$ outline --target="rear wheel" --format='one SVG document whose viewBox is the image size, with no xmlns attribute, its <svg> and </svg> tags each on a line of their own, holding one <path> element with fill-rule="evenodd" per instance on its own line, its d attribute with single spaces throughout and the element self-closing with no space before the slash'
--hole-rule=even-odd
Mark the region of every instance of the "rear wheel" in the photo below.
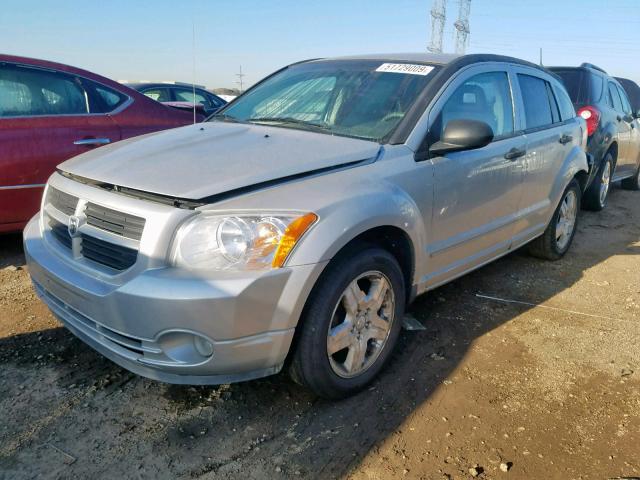
<svg viewBox="0 0 640 480">
<path fill-rule="evenodd" d="M 634 176 L 626 179 L 621 182 L 621 186 L 625 189 L 630 190 L 640 190 L 640 166 L 639 166 Z"/>
<path fill-rule="evenodd" d="M 301 329 L 291 366 L 291 374 L 294 380 L 314 391 L 317 395 L 327 398 L 342 398 L 361 390 L 379 373 L 389 358 L 399 336 L 405 300 L 403 274 L 395 258 L 385 250 L 378 248 L 368 248 L 355 255 L 340 258 L 329 266 L 312 292 L 301 319 Z"/>
<path fill-rule="evenodd" d="M 580 207 L 581 190 L 578 182 L 574 179 L 567 187 L 557 208 L 551 220 L 544 233 L 529 244 L 529 252 L 535 257 L 551 260 L 557 260 L 564 256 L 569 249 L 573 240 L 576 231 L 577 223 L 577 217 Z"/>
<path fill-rule="evenodd" d="M 600 211 L 606 206 L 607 198 L 609 193 L 614 166 L 613 156 L 609 153 L 607 153 L 596 176 L 584 195 L 583 204 L 586 209 L 594 211 Z"/>
</svg>

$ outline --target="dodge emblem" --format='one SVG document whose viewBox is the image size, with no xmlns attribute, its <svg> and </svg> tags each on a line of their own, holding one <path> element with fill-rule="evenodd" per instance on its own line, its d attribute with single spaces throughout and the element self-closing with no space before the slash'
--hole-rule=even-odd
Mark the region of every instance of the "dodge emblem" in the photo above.
<svg viewBox="0 0 640 480">
<path fill-rule="evenodd" d="M 80 225 L 80 218 L 76 216 L 71 216 L 68 221 L 68 225 L 67 226 L 69 235 L 73 238 L 77 236 Z"/>
</svg>

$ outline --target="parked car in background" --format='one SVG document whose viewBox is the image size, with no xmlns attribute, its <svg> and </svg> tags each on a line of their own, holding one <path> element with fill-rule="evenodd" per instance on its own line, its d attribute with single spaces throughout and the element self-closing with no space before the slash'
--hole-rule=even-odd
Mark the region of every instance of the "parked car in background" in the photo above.
<svg viewBox="0 0 640 480">
<path fill-rule="evenodd" d="M 640 124 L 637 120 L 638 115 L 632 108 L 626 93 L 620 83 L 600 68 L 588 63 L 584 63 L 578 67 L 548 67 L 561 78 L 579 115 L 586 120 L 589 134 L 587 151 L 591 156 L 592 162 L 583 204 L 585 208 L 597 211 L 605 207 L 611 183 L 621 181 L 624 188 L 636 190 L 640 188 Z"/>
<path fill-rule="evenodd" d="M 192 114 L 165 107 L 132 90 L 104 77 L 73 67 L 46 61 L 0 54 L 0 233 L 21 230 L 29 219 L 38 211 L 45 182 L 59 163 L 96 147 L 135 136 L 192 123 Z"/>
<path fill-rule="evenodd" d="M 617 77 L 615 77 L 627 94 L 633 112 L 635 113 L 636 117 L 640 117 L 640 86 L 635 82 L 629 79 Z"/>
<path fill-rule="evenodd" d="M 199 111 L 206 117 L 214 113 L 224 106 L 227 102 L 216 95 L 202 88 L 192 86 L 185 83 L 127 83 L 126 85 L 134 89 L 152 99 L 176 108 L 185 109 L 192 109 L 195 103 L 198 112 Z"/>
<path fill-rule="evenodd" d="M 561 82 L 542 68 L 514 58 L 489 55 L 398 54 L 306 61 L 286 67 L 253 87 L 207 122 L 110 146 L 65 162 L 49 181 L 41 214 L 30 222 L 24 233 L 25 254 L 37 293 L 72 332 L 111 360 L 138 374 L 172 383 L 211 384 L 247 380 L 279 372 L 290 353 L 292 378 L 325 397 L 343 397 L 364 388 L 387 363 L 400 332 L 405 306 L 415 297 L 529 243 L 532 254 L 552 261 L 563 256 L 571 246 L 588 167 L 584 149 L 586 123 L 577 115 Z"/>
</svg>

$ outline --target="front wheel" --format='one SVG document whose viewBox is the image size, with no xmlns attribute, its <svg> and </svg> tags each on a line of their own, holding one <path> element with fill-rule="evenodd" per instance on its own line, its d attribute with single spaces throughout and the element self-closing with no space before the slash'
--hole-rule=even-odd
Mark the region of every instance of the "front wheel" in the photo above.
<svg viewBox="0 0 640 480">
<path fill-rule="evenodd" d="M 400 333 L 405 301 L 403 274 L 396 259 L 386 250 L 368 247 L 353 255 L 339 257 L 329 265 L 314 288 L 306 305 L 301 319 L 300 332 L 291 365 L 291 375 L 295 381 L 309 388 L 320 396 L 333 399 L 346 397 L 364 388 L 381 370 L 389 358 Z"/>
<path fill-rule="evenodd" d="M 544 233 L 529 244 L 529 253 L 536 257 L 551 260 L 557 260 L 564 256 L 569 249 L 573 240 L 577 226 L 577 216 L 580 208 L 581 192 L 579 183 L 574 179 L 567 187 L 555 212 L 551 220 Z"/>
</svg>

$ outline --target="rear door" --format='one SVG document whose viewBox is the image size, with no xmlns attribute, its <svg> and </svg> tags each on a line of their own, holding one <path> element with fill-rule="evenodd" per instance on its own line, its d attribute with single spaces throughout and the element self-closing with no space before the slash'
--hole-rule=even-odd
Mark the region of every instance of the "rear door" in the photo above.
<svg viewBox="0 0 640 480">
<path fill-rule="evenodd" d="M 108 115 L 92 112 L 93 101 L 80 79 L 72 75 L 54 70 L 11 64 L 0 65 L 0 143 L 3 147 L 0 157 L 0 225 L 21 225 L 38 210 L 43 186 L 58 164 L 87 150 L 120 139 L 120 130 Z"/>
<path fill-rule="evenodd" d="M 632 108 L 626 93 L 621 86 L 616 85 L 620 98 L 624 115 L 623 120 L 628 130 L 628 142 L 626 146 L 625 153 L 624 163 L 619 163 L 616 169 L 617 176 L 625 176 L 634 174 L 637 168 L 638 162 L 638 157 L 640 153 L 640 133 L 637 127 L 637 122 L 633 114 Z"/>
<path fill-rule="evenodd" d="M 444 128 L 449 121 L 457 119 L 470 119 L 486 122 L 494 132 L 494 141 L 482 148 L 431 158 L 434 174 L 434 205 L 430 231 L 432 242 L 427 248 L 429 256 L 428 284 L 436 285 L 479 265 L 507 251 L 510 247 L 514 224 L 521 193 L 522 167 L 525 150 L 525 139 L 515 126 L 512 91 L 507 65 L 498 63 L 475 67 L 461 73 L 447 88 L 432 110 L 428 139 L 429 144 L 439 140 Z"/>
<path fill-rule="evenodd" d="M 618 152 L 616 166 L 614 173 L 614 179 L 629 172 L 628 171 L 630 162 L 629 159 L 629 150 L 631 139 L 631 126 L 625 119 L 626 115 L 624 111 L 623 103 L 615 83 L 608 81 L 608 105 L 613 108 L 615 124 L 617 126 Z"/>
<path fill-rule="evenodd" d="M 565 108 L 565 117 L 573 114 L 571 118 L 562 118 L 558 100 L 549 77 L 537 69 L 519 66 L 513 68 L 518 86 L 517 104 L 522 118 L 527 147 L 527 154 L 525 158 L 523 188 L 519 208 L 519 217 L 514 238 L 514 244 L 528 240 L 545 229 L 551 214 L 555 208 L 556 199 L 551 196 L 564 160 L 568 157 L 572 148 L 582 141 L 573 118 L 574 110 Z"/>
</svg>

